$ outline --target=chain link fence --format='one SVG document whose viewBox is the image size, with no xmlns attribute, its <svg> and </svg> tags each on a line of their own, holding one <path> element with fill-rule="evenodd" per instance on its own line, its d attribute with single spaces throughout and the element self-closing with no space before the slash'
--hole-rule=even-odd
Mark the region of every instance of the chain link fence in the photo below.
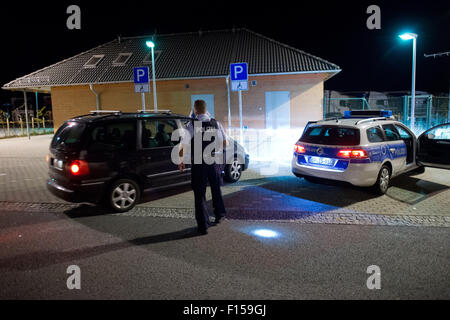
<svg viewBox="0 0 450 320">
<path fill-rule="evenodd" d="M 324 117 L 325 119 L 343 116 L 345 110 L 391 110 L 396 119 L 402 122 L 407 126 L 411 126 L 411 96 L 397 96 L 399 97 L 376 98 L 324 98 Z M 450 104 L 449 97 L 442 97 L 430 95 L 420 95 L 415 97 L 415 133 L 419 134 L 427 129 L 437 125 L 450 122 Z"/>
<path fill-rule="evenodd" d="M 2 118 L 4 119 L 0 119 L 0 138 L 13 137 L 23 136 L 27 136 L 27 125 L 25 119 L 19 118 L 19 121 L 11 121 L 8 119 Z M 51 134 L 54 132 L 53 120 L 49 120 L 42 118 L 31 118 L 28 123 L 28 126 L 30 131 L 30 135 L 34 135 Z"/>
</svg>

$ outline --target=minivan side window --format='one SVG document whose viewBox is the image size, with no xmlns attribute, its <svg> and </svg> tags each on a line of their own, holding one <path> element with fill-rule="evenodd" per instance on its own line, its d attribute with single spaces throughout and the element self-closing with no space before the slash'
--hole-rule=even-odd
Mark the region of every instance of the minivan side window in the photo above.
<svg viewBox="0 0 450 320">
<path fill-rule="evenodd" d="M 112 150 L 116 149 L 125 150 L 131 150 L 135 149 L 136 141 L 136 127 L 134 121 L 129 121 L 125 122 L 121 122 L 105 124 L 101 124 L 93 128 L 89 135 L 88 150 L 94 150 L 92 151 L 103 150 Z"/>
<path fill-rule="evenodd" d="M 151 148 L 166 147 L 170 147 L 174 146 L 174 142 L 171 141 L 171 137 L 173 132 L 178 129 L 176 121 L 171 120 L 154 119 L 142 120 L 142 129 L 141 144 L 143 149 Z"/>
<path fill-rule="evenodd" d="M 367 134 L 368 141 L 372 143 L 383 142 L 384 140 L 383 132 L 379 126 L 375 126 L 377 127 L 373 127 L 366 130 Z"/>
<path fill-rule="evenodd" d="M 394 125 L 390 124 L 387 124 L 382 126 L 386 135 L 387 140 L 390 141 L 394 141 L 401 140 L 400 136 L 396 129 Z"/>
</svg>

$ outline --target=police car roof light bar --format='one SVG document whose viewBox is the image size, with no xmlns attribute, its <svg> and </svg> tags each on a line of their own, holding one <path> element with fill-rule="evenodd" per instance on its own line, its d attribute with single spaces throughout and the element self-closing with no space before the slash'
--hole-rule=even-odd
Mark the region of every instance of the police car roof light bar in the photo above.
<svg viewBox="0 0 450 320">
<path fill-rule="evenodd" d="M 392 111 L 388 110 L 356 110 L 352 111 L 345 111 L 344 114 L 344 118 L 348 119 L 351 118 L 371 118 L 378 117 L 389 118 L 393 115 Z"/>
</svg>

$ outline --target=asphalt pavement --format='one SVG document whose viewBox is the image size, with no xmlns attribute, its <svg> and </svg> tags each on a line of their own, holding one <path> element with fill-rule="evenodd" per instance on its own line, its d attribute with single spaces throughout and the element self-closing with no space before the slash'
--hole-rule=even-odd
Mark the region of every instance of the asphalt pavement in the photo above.
<svg viewBox="0 0 450 320">
<path fill-rule="evenodd" d="M 195 231 L 195 220 L 188 218 L 166 218 L 123 216 L 98 214 L 94 211 L 74 209 L 59 213 L 9 211 L 0 213 L 0 239 L 2 247 L 0 258 L 0 299 L 450 299 L 450 228 L 444 228 L 308 224 L 228 220 L 210 229 L 207 236 L 198 236 Z M 381 290 L 367 289 L 367 267 L 377 265 L 381 271 Z M 67 267 L 77 265 L 81 271 L 81 290 L 69 290 L 66 283 L 69 276 Z"/>
<path fill-rule="evenodd" d="M 406 176 L 396 179 L 387 195 L 377 198 L 364 189 L 312 184 L 291 176 L 288 167 L 280 166 L 278 174 L 264 175 L 264 164 L 253 165 L 237 184 L 226 184 L 223 189 L 229 219 L 210 229 L 207 236 L 197 236 L 193 213 L 193 196 L 189 188 L 180 188 L 149 195 L 132 211 L 122 214 L 113 214 L 108 210 L 84 204 L 69 204 L 49 194 L 46 189 L 47 167 L 45 160 L 50 136 L 0 140 L 0 299 L 450 299 L 450 176 L 448 171 L 431 169 L 424 174 L 412 177 Z M 67 288 L 68 268 L 75 265 L 81 270 L 81 290 L 71 290 Z M 370 290 L 367 286 L 369 265 L 380 267 L 381 289 Z"/>
<path fill-rule="evenodd" d="M 278 219 L 280 214 L 291 218 L 298 213 L 325 214 L 352 214 L 412 216 L 449 217 L 446 221 L 450 221 L 450 171 L 428 168 L 424 174 L 413 176 L 404 175 L 393 180 L 391 187 L 386 195 L 379 197 L 366 189 L 362 188 L 315 184 L 296 178 L 290 171 L 290 167 L 281 163 L 271 170 L 274 163 L 255 162 L 251 158 L 249 170 L 243 173 L 242 179 L 237 183 L 224 185 L 223 190 L 225 205 L 229 210 L 234 212 L 234 217 L 242 219 Z M 0 140 L 0 202 L 53 203 L 66 203 L 53 195 L 45 188 L 48 169 L 45 160 L 51 135 L 32 137 L 30 141 L 26 138 L 17 138 Z M 193 194 L 188 186 L 151 194 L 144 197 L 138 207 L 154 210 L 178 209 L 189 213 L 193 208 Z M 206 199 L 212 199 L 209 191 Z"/>
</svg>

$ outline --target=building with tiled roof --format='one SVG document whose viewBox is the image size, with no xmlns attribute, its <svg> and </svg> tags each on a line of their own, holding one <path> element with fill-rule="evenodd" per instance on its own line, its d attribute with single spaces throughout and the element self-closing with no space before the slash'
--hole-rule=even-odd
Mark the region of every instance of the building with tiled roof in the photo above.
<svg viewBox="0 0 450 320">
<path fill-rule="evenodd" d="M 285 126 L 287 122 L 292 126 L 300 126 L 311 118 L 316 119 L 322 117 L 323 82 L 340 71 L 338 66 L 325 60 L 281 43 L 246 29 L 230 30 L 119 38 L 2 85 L 4 90 L 51 92 L 54 118 L 57 126 L 68 118 L 80 114 L 84 114 L 96 108 L 110 110 L 135 111 L 142 108 L 141 95 L 134 92 L 133 77 L 133 68 L 141 66 L 151 66 L 150 50 L 146 45 L 146 40 L 152 39 L 155 43 L 155 74 L 159 109 L 170 109 L 178 113 L 188 114 L 193 100 L 203 97 L 215 117 L 227 127 L 228 121 L 228 108 L 231 112 L 231 126 L 238 126 L 237 94 L 230 90 L 228 79 L 231 62 L 248 62 L 249 90 L 243 93 L 243 110 L 244 126 L 258 128 Z M 153 96 L 151 92 L 145 96 L 147 109 L 153 109 Z M 272 113 L 289 112 L 279 124 Z"/>
</svg>

